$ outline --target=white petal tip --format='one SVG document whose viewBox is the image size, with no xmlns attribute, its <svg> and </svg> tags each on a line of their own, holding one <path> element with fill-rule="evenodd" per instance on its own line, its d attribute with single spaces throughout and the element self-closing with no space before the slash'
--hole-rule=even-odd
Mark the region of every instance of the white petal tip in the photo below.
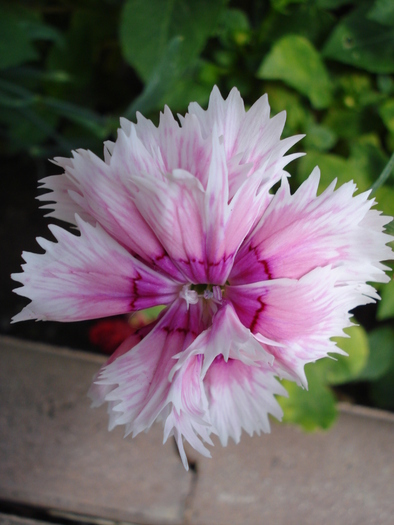
<svg viewBox="0 0 394 525">
<path fill-rule="evenodd" d="M 12 324 L 23 321 L 32 320 L 38 320 L 37 316 L 29 307 L 25 307 L 21 312 L 14 316 L 11 320 L 11 324 Z"/>
</svg>

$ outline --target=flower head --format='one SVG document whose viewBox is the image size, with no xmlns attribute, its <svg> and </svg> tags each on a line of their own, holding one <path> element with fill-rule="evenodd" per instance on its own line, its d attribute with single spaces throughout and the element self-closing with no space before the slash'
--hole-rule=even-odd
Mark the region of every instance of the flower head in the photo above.
<svg viewBox="0 0 394 525">
<path fill-rule="evenodd" d="M 128 435 L 147 430 L 157 419 L 164 422 L 164 439 L 174 434 L 185 466 L 184 438 L 202 454 L 209 456 L 210 434 L 217 434 L 224 446 L 230 437 L 238 441 L 243 429 L 250 434 L 269 431 L 269 413 L 280 420 L 282 413 L 274 395 L 286 393 L 276 377 L 285 377 L 306 386 L 304 365 L 339 350 L 331 339 L 350 325 L 349 310 L 379 297 L 367 281 L 388 281 L 382 261 L 392 257 L 383 226 L 390 220 L 371 208 L 373 202 L 366 193 L 353 196 L 356 186 L 348 182 L 334 192 L 335 182 L 318 197 L 319 171 L 317 167 L 297 192 L 291 195 L 284 166 L 300 154 L 284 155 L 301 137 L 279 140 L 286 119 L 283 113 L 271 119 L 266 95 L 260 99 L 246 112 L 239 92 L 234 88 L 225 101 L 215 87 L 206 111 L 193 102 L 179 124 L 166 107 L 157 128 L 139 114 L 137 125 L 123 119 L 116 142 L 105 142 L 104 161 L 87 151 L 77 150 L 71 159 L 54 159 L 65 173 L 44 179 L 43 187 L 52 191 L 40 196 L 40 200 L 57 202 L 43 206 L 54 210 L 48 215 L 75 225 L 80 235 L 75 235 L 57 226 L 49 227 L 58 242 L 37 239 L 46 254 L 25 253 L 24 273 L 12 276 L 24 285 L 15 292 L 32 300 L 14 320 L 30 319 L 72 321 L 122 314 L 158 305 L 167 305 L 156 321 L 136 331 L 125 340 L 99 372 L 89 393 L 95 406 L 108 401 L 110 428 L 124 423 Z M 281 180 L 280 189 L 271 195 L 272 186 Z"/>
</svg>

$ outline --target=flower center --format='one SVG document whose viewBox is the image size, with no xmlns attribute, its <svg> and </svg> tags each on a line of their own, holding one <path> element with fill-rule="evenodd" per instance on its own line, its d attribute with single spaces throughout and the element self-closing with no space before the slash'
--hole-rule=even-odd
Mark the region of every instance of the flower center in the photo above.
<svg viewBox="0 0 394 525">
<path fill-rule="evenodd" d="M 213 301 L 214 303 L 221 304 L 222 302 L 222 287 L 217 285 L 202 284 L 192 285 L 186 284 L 188 285 L 184 285 L 180 293 L 181 298 L 185 299 L 188 309 L 190 304 L 195 304 L 202 298 L 208 301 Z"/>
</svg>

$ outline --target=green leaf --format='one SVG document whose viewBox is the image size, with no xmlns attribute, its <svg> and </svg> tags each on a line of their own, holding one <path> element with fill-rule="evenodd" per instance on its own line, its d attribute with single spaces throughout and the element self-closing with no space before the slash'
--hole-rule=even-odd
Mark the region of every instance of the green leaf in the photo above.
<svg viewBox="0 0 394 525">
<path fill-rule="evenodd" d="M 351 72 L 348 68 L 346 74 L 340 76 L 337 81 L 338 85 L 343 92 L 343 99 L 345 106 L 353 108 L 362 108 L 371 105 L 375 105 L 385 98 L 380 92 L 374 90 L 373 79 L 369 74 L 359 71 Z"/>
<path fill-rule="evenodd" d="M 375 0 L 373 7 L 369 10 L 367 15 L 368 19 L 373 20 L 380 23 L 384 25 L 389 25 L 394 26 L 394 4 L 392 0 Z"/>
<path fill-rule="evenodd" d="M 379 114 L 388 130 L 394 133 L 394 98 L 390 98 L 384 102 L 379 106 Z"/>
<path fill-rule="evenodd" d="M 391 279 L 389 283 L 384 286 L 381 291 L 381 300 L 378 306 L 377 315 L 377 319 L 381 321 L 394 317 L 394 279 Z"/>
<path fill-rule="evenodd" d="M 8 76 L 12 78 L 15 82 L 19 82 L 20 84 L 28 84 L 30 89 L 35 88 L 42 82 L 53 83 L 68 83 L 72 80 L 69 74 L 63 71 L 46 71 L 39 67 L 32 67 L 27 65 L 23 65 L 12 69 Z"/>
<path fill-rule="evenodd" d="M 394 237 L 394 220 L 392 221 L 386 225 L 385 226 L 385 232 L 393 237 Z"/>
<path fill-rule="evenodd" d="M 346 383 L 352 381 L 358 376 L 365 366 L 367 362 L 369 354 L 369 346 L 367 334 L 362 326 L 352 326 L 344 330 L 350 338 L 333 338 L 339 348 L 340 348 L 348 354 L 347 356 L 335 354 L 335 361 L 331 359 L 324 359 L 319 361 L 318 364 L 324 366 L 327 382 L 332 385 L 336 385 Z"/>
<path fill-rule="evenodd" d="M 39 100 L 43 105 L 50 109 L 52 113 L 62 116 L 75 123 L 78 124 L 88 130 L 101 140 L 107 138 L 111 130 L 111 122 L 95 112 L 87 108 L 81 107 L 62 100 L 50 97 L 43 97 Z"/>
<path fill-rule="evenodd" d="M 379 137 L 373 133 L 359 137 L 352 145 L 349 160 L 355 168 L 359 170 L 359 176 L 364 174 L 365 179 L 372 182 L 373 180 L 372 190 L 374 190 L 381 186 L 387 179 L 391 171 L 392 163 L 388 162 L 388 158 L 378 145 L 379 143 Z M 358 181 L 358 176 L 355 180 L 356 184 Z"/>
<path fill-rule="evenodd" d="M 29 90 L 16 83 L 7 81 L 0 79 L 0 105 L 3 105 L 8 108 L 13 108 L 24 107 L 32 105 L 36 100 L 37 96 Z"/>
<path fill-rule="evenodd" d="M 23 29 L 28 35 L 31 40 L 38 40 L 57 41 L 62 42 L 62 36 L 60 32 L 55 28 L 51 26 L 47 25 L 43 23 L 39 20 L 25 20 L 23 23 Z"/>
<path fill-rule="evenodd" d="M 313 123 L 307 127 L 305 141 L 304 143 L 308 149 L 314 149 L 320 151 L 326 151 L 332 148 L 336 142 L 337 138 L 336 134 L 329 128 L 325 126 Z"/>
<path fill-rule="evenodd" d="M 111 37 L 112 21 L 112 13 L 98 10 L 79 8 L 72 10 L 72 16 L 69 27 L 64 37 L 56 42 L 49 52 L 47 62 L 48 70 L 61 71 L 72 81 L 73 85 L 69 86 L 58 87 L 53 94 L 57 96 L 62 95 L 62 96 L 76 86 L 82 89 L 88 84 L 95 66 L 95 62 L 100 56 L 100 47 L 102 43 L 106 39 Z M 74 92 L 70 98 L 75 102 L 75 96 Z"/>
<path fill-rule="evenodd" d="M 390 73 L 394 72 L 394 33 L 393 28 L 384 26 L 372 20 L 366 18 L 368 6 L 364 4 L 361 8 L 357 9 L 344 19 L 338 24 L 329 38 L 323 50 L 323 56 L 331 59 L 363 69 L 373 73 Z"/>
<path fill-rule="evenodd" d="M 306 370 L 308 381 L 308 390 L 303 389 L 292 382 L 284 380 L 282 382 L 290 397 L 279 397 L 278 401 L 284 412 L 283 421 L 300 425 L 306 431 L 313 431 L 319 429 L 327 429 L 335 422 L 337 415 L 336 401 L 334 396 L 330 389 L 326 387 L 319 374 L 313 368 L 314 364 L 306 365 Z"/>
<path fill-rule="evenodd" d="M 180 59 L 180 64 L 184 69 L 191 64 L 202 50 L 207 40 L 213 33 L 224 5 L 224 0 L 126 0 L 122 13 L 120 27 L 120 40 L 123 54 L 127 62 L 135 68 L 143 80 L 147 81 L 156 67 L 161 61 L 170 41 L 175 37 L 180 37 L 184 42 Z"/>
<path fill-rule="evenodd" d="M 16 66 L 25 62 L 38 59 L 38 54 L 25 30 L 23 23 L 23 18 L 1 6 L 0 9 L 0 69 Z"/>
<path fill-rule="evenodd" d="M 383 214 L 390 217 L 394 217 L 394 189 L 390 187 L 386 186 L 381 186 L 374 195 L 377 203 L 375 208 L 382 212 Z"/>
<path fill-rule="evenodd" d="M 346 140 L 350 140 L 358 136 L 364 131 L 365 123 L 363 112 L 358 110 L 332 107 L 330 108 L 322 122 L 323 125 L 331 129 L 338 137 Z"/>
<path fill-rule="evenodd" d="M 374 183 L 371 188 L 372 190 L 372 195 L 376 191 L 382 188 L 384 183 L 387 181 L 392 173 L 394 166 L 394 152 L 390 159 Z M 386 206 L 390 203 L 387 200 L 387 193 L 379 192 L 385 202 Z M 394 203 L 391 202 L 390 209 L 387 214 L 392 216 L 394 211 Z M 393 196 L 393 192 L 392 192 L 391 199 Z"/>
<path fill-rule="evenodd" d="M 394 359 L 392 359 L 391 365 L 386 374 L 377 380 L 370 383 L 370 387 L 371 397 L 378 407 L 391 410 L 394 408 Z"/>
<path fill-rule="evenodd" d="M 377 80 L 377 86 L 380 92 L 384 94 L 385 95 L 390 95 L 394 90 L 394 79 L 389 75 L 378 75 Z"/>
<path fill-rule="evenodd" d="M 344 183 L 353 180 L 357 183 L 357 186 L 360 191 L 366 191 L 370 186 L 370 182 L 367 176 L 358 170 L 360 169 L 350 161 L 334 154 L 309 151 L 306 156 L 302 157 L 298 162 L 298 168 L 297 177 L 300 183 L 307 179 L 315 166 L 319 166 L 321 172 L 321 176 L 319 188 L 320 193 L 331 184 L 331 183 L 337 177 L 337 188 Z"/>
<path fill-rule="evenodd" d="M 276 83 L 269 83 L 266 88 L 266 92 L 268 95 L 268 99 L 273 113 L 276 114 L 282 111 L 286 111 L 286 122 L 284 135 L 288 136 L 304 129 L 308 120 L 310 119 L 310 115 L 307 109 L 302 103 L 300 95 L 284 86 Z"/>
<path fill-rule="evenodd" d="M 295 34 L 306 39 L 313 44 L 319 45 L 326 37 L 335 24 L 335 19 L 332 14 L 320 8 L 308 0 L 308 2 L 278 11 L 271 10 L 264 20 L 258 32 L 261 41 L 270 45 L 276 42 L 285 36 Z"/>
<path fill-rule="evenodd" d="M 56 131 L 57 117 L 55 114 L 49 112 L 44 108 L 38 106 L 36 107 L 22 107 L 15 111 L 9 112 L 7 116 L 7 111 L 2 111 L 0 116 L 9 118 L 7 131 L 10 142 L 10 147 L 11 151 L 28 150 L 30 154 L 35 155 L 41 142 L 47 139 L 57 143 L 58 147 L 57 151 L 69 152 L 74 146 Z"/>
<path fill-rule="evenodd" d="M 220 40 L 226 47 L 235 45 L 238 46 L 242 46 L 249 42 L 251 34 L 250 24 L 246 14 L 239 9 L 227 9 L 221 13 L 219 24 L 219 29 L 218 31 Z"/>
<path fill-rule="evenodd" d="M 344 5 L 355 3 L 358 0 L 316 0 L 317 5 L 322 8 L 327 9 L 335 9 Z"/>
<path fill-rule="evenodd" d="M 366 364 L 356 378 L 357 381 L 370 381 L 378 379 L 382 376 L 389 370 L 391 363 L 394 359 L 394 330 L 389 327 L 381 327 L 374 330 L 368 334 L 370 352 Z"/>
<path fill-rule="evenodd" d="M 294 4 L 302 4 L 307 2 L 307 0 L 271 0 L 271 4 L 273 8 L 274 9 L 281 12 L 286 12 L 286 9 L 289 5 Z"/>
<path fill-rule="evenodd" d="M 348 159 L 329 153 L 321 153 L 314 151 L 308 151 L 307 155 L 298 161 L 298 175 L 301 181 L 305 180 L 317 164 L 321 170 L 321 180 L 320 189 L 325 189 L 336 177 L 339 186 L 346 182 L 353 180 L 357 185 L 359 191 L 365 191 L 369 189 L 373 180 L 377 179 L 378 175 L 384 167 L 387 161 L 387 157 L 376 144 L 379 139 L 373 135 L 369 135 L 361 137 L 352 143 L 351 153 Z"/>
<path fill-rule="evenodd" d="M 353 326 L 344 330 L 351 338 L 336 338 L 338 346 L 348 353 L 346 357 L 335 353 L 335 359 L 324 358 L 305 366 L 305 371 L 308 381 L 308 390 L 303 390 L 293 382 L 286 381 L 282 382 L 289 394 L 288 398 L 277 398 L 284 411 L 284 421 L 298 424 L 308 431 L 320 428 L 327 429 L 332 425 L 337 416 L 336 402 L 334 394 L 328 387 L 327 383 L 334 385 L 350 382 L 357 378 L 365 367 L 369 353 L 367 335 L 363 328 L 358 326 Z"/>
<path fill-rule="evenodd" d="M 276 42 L 271 50 L 261 64 L 257 74 L 258 78 L 269 79 L 277 79 L 281 80 L 295 89 L 302 94 L 308 97 L 313 107 L 318 108 L 325 108 L 331 103 L 332 97 L 332 86 L 328 74 L 319 54 L 311 43 L 305 38 L 295 35 L 288 35 Z"/>
<path fill-rule="evenodd" d="M 182 75 L 181 78 L 177 78 L 173 85 L 159 101 L 157 105 L 158 109 L 162 109 L 163 105 L 167 104 L 174 113 L 184 113 L 191 100 L 196 102 L 203 107 L 207 106 L 213 85 L 217 84 L 219 79 L 215 65 L 211 67 L 207 64 L 203 66 L 199 60 L 199 67 L 191 73 Z"/>
<path fill-rule="evenodd" d="M 146 317 L 146 318 L 149 322 L 152 321 L 156 320 L 159 315 L 166 307 L 165 305 L 160 305 L 156 306 L 141 310 L 138 311 L 138 315 L 139 314 Z"/>
<path fill-rule="evenodd" d="M 170 91 L 181 74 L 182 69 L 180 55 L 184 40 L 180 37 L 175 37 L 168 45 L 165 53 L 151 75 L 141 95 L 134 100 L 124 113 L 125 118 L 133 120 L 137 111 L 145 114 L 161 105 L 162 98 Z"/>
</svg>

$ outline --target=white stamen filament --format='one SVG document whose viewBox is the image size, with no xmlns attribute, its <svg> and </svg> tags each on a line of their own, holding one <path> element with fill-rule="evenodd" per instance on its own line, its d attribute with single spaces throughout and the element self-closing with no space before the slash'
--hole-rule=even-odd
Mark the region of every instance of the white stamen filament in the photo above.
<svg viewBox="0 0 394 525">
<path fill-rule="evenodd" d="M 204 298 L 206 300 L 211 300 L 215 303 L 220 304 L 222 303 L 222 290 L 220 286 L 214 285 L 211 290 L 207 287 L 202 294 L 198 294 L 196 290 L 191 290 L 189 285 L 184 285 L 179 295 L 182 298 L 186 300 L 188 310 L 190 304 L 196 304 L 200 298 Z"/>
<path fill-rule="evenodd" d="M 198 303 L 199 298 L 197 292 L 194 290 L 190 290 L 190 285 L 184 285 L 179 295 L 181 298 L 185 299 L 185 300 L 187 304 L 187 309 L 189 309 L 189 305 Z"/>
</svg>

